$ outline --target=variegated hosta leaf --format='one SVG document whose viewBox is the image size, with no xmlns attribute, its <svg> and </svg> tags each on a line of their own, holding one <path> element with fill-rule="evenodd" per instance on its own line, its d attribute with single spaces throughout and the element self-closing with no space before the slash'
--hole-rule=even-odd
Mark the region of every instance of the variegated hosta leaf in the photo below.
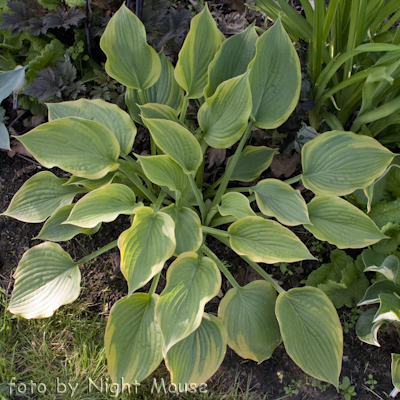
<svg viewBox="0 0 400 400">
<path fill-rule="evenodd" d="M 186 207 L 178 208 L 173 204 L 160 210 L 169 215 L 175 223 L 175 230 L 176 246 L 174 255 L 177 256 L 185 252 L 194 252 L 198 250 L 202 244 L 203 238 L 201 227 L 201 222 L 199 216 L 192 210 Z"/>
<path fill-rule="evenodd" d="M 81 275 L 78 267 L 67 253 L 57 244 L 49 242 L 45 242 L 30 249 L 24 254 L 14 274 L 15 284 L 11 300 L 8 309 L 11 313 L 21 316 L 26 319 L 37 318 L 45 318 L 49 317 L 61 306 L 73 302 L 80 295 L 80 287 Z"/>
<path fill-rule="evenodd" d="M 222 216 L 226 216 L 231 215 L 238 219 L 240 219 L 249 216 L 254 216 L 256 215 L 250 206 L 249 201 L 247 197 L 240 193 L 234 192 L 224 194 L 221 199 L 221 203 L 218 207 L 218 211 Z"/>
<path fill-rule="evenodd" d="M 359 317 L 356 324 L 356 333 L 359 339 L 364 342 L 374 346 L 380 347 L 377 337 L 378 332 L 380 328 L 384 322 L 374 322 L 375 315 L 378 309 L 376 308 L 371 308 L 362 313 Z"/>
<path fill-rule="evenodd" d="M 239 355 L 243 358 L 253 360 L 259 363 L 271 357 L 272 353 L 282 340 L 277 319 L 275 315 L 276 292 L 268 282 L 259 280 L 250 283 L 243 287 L 230 289 L 222 300 L 219 307 L 218 315 L 227 330 L 228 338 L 228 345 Z"/>
<path fill-rule="evenodd" d="M 263 146 L 246 146 L 240 155 L 230 179 L 230 180 L 235 181 L 250 182 L 254 180 L 260 176 L 262 172 L 268 168 L 271 163 L 276 150 Z M 231 161 L 229 159 L 227 169 Z"/>
<path fill-rule="evenodd" d="M 188 385 L 193 384 L 199 385 L 203 384 L 212 377 L 222 363 L 226 352 L 227 336 L 226 329 L 220 320 L 216 317 L 212 315 L 204 313 L 202 321 L 199 327 L 187 337 L 176 344 L 169 350 L 165 358 L 166 365 L 171 374 L 171 382 L 175 384 L 181 391 L 187 391 Z"/>
<path fill-rule="evenodd" d="M 180 255 L 170 266 L 167 273 L 167 284 L 161 295 L 156 307 L 156 314 L 160 325 L 164 340 L 164 345 L 163 352 L 165 356 L 173 345 L 190 335 L 193 331 L 199 327 L 203 316 L 205 304 L 219 293 L 221 285 L 221 276 L 218 268 L 212 260 L 206 257 L 200 258 L 195 252 L 188 252 Z"/>
<path fill-rule="evenodd" d="M 120 153 L 120 149 L 118 141 L 114 135 L 110 130 L 99 123 L 75 117 L 68 117 L 59 119 L 40 125 L 24 135 L 18 137 L 18 139 L 39 162 L 47 168 L 58 167 L 77 176 L 92 179 L 99 179 L 105 176 L 108 172 L 113 171 L 119 167 L 117 160 Z"/>
<path fill-rule="evenodd" d="M 105 347 L 108 367 L 108 371 L 114 383 L 120 384 L 122 379 L 125 383 L 134 384 L 140 382 L 153 372 L 159 365 L 162 360 L 162 345 L 163 341 L 162 334 L 155 315 L 155 306 L 159 296 L 155 294 L 151 295 L 144 293 L 136 293 L 123 298 L 116 302 L 111 310 L 105 333 Z M 121 384 L 119 389 L 122 389 Z"/>
<path fill-rule="evenodd" d="M 293 262 L 308 259 L 314 259 L 305 246 L 293 232 L 274 221 L 268 220 L 255 216 L 257 217 L 245 217 L 233 223 L 228 229 L 232 249 L 238 254 L 248 256 L 252 261 L 272 264 L 279 262 Z"/>
<path fill-rule="evenodd" d="M 87 194 L 77 202 L 65 224 L 70 224 L 86 228 L 93 228 L 101 222 L 110 222 L 115 220 L 119 214 L 133 214 L 136 206 L 135 200 L 136 200 L 134 192 L 126 186 L 121 184 L 111 183 L 93 191 Z"/>
<path fill-rule="evenodd" d="M 399 259 L 394 255 L 390 255 L 386 257 L 382 254 L 376 253 L 371 249 L 367 249 L 363 251 L 362 256 L 363 261 L 366 267 L 363 272 L 371 271 L 369 272 L 378 272 L 386 277 L 386 279 L 392 281 L 396 283 L 397 278 L 399 269 Z"/>
<path fill-rule="evenodd" d="M 47 240 L 55 242 L 66 241 L 81 233 L 89 235 L 96 233 L 100 229 L 101 223 L 93 228 L 82 228 L 78 226 L 67 224 L 63 224 L 67 219 L 69 217 L 70 213 L 74 206 L 73 204 L 58 208 L 50 218 L 46 221 L 38 235 L 35 239 Z"/>
<path fill-rule="evenodd" d="M 168 120 L 180 123 L 178 119 L 177 112 L 176 110 L 166 105 L 153 103 L 148 103 L 145 105 L 139 106 L 140 110 L 140 115 L 146 119 L 159 119 Z"/>
<path fill-rule="evenodd" d="M 204 134 L 204 138 L 208 145 L 215 148 L 227 148 L 231 146 L 240 139 L 246 129 L 251 110 L 251 92 L 248 77 L 248 72 L 238 77 L 233 78 L 220 84 L 212 97 L 207 98 L 205 102 L 199 110 L 198 115 L 199 124 Z"/>
<path fill-rule="evenodd" d="M 36 223 L 41 222 L 51 215 L 60 207 L 70 204 L 78 193 L 85 193 L 84 189 L 73 186 L 63 186 L 67 179 L 58 178 L 49 171 L 44 171 L 38 173 L 25 182 L 15 195 L 6 211 L 2 214 L 25 222 Z"/>
<path fill-rule="evenodd" d="M 341 324 L 335 308 L 324 292 L 317 288 L 307 286 L 300 288 L 295 288 L 280 294 L 276 304 L 276 314 L 286 351 L 296 364 L 308 374 L 316 378 L 331 383 L 338 389 L 343 351 L 343 336 Z"/>
<path fill-rule="evenodd" d="M 400 354 L 398 354 L 392 353 L 391 373 L 392 375 L 392 382 L 396 389 L 400 391 Z"/>
<path fill-rule="evenodd" d="M 379 280 L 375 282 L 370 286 L 368 288 L 365 293 L 363 299 L 356 305 L 360 306 L 372 304 L 380 303 L 380 295 L 384 293 L 391 294 L 395 293 L 400 296 L 400 287 L 393 282 L 384 278 L 383 280 Z"/>
<path fill-rule="evenodd" d="M 204 89 L 207 83 L 207 77 L 208 67 L 218 49 L 225 38 L 218 29 L 208 9 L 207 3 L 202 12 L 197 15 L 191 20 L 190 29 L 178 57 L 178 61 L 175 70 L 175 78 L 179 85 L 186 91 L 186 95 L 189 99 L 202 98 Z"/>
<path fill-rule="evenodd" d="M 158 119 L 143 119 L 150 132 L 156 144 L 171 158 L 180 165 L 186 174 L 191 174 L 197 171 L 203 159 L 203 155 L 200 144 L 188 130 L 176 122 Z"/>
<path fill-rule="evenodd" d="M 276 179 L 266 179 L 259 182 L 256 186 L 251 189 L 255 192 L 257 204 L 263 214 L 275 217 L 283 224 L 291 226 L 310 223 L 307 206 L 299 190 L 296 190 L 286 183 Z"/>
<path fill-rule="evenodd" d="M 174 75 L 174 69 L 171 62 L 167 59 L 162 50 L 158 53 L 161 63 L 161 74 L 156 83 L 149 88 L 145 90 L 145 94 L 147 103 L 155 103 L 168 106 L 179 112 L 181 103 L 183 96 L 183 91 L 176 81 Z M 134 121 L 143 125 L 143 122 L 140 116 L 140 110 L 138 106 L 143 105 L 137 90 L 128 87 L 126 90 L 125 101 L 131 116 Z"/>
<path fill-rule="evenodd" d="M 188 180 L 180 165 L 175 162 L 168 155 L 160 155 L 156 156 L 137 156 L 147 177 L 154 183 L 163 186 L 167 186 L 171 190 L 177 190 L 183 192 L 187 184 Z"/>
<path fill-rule="evenodd" d="M 137 130 L 134 123 L 128 114 L 117 106 L 100 99 L 90 100 L 80 99 L 75 101 L 67 101 L 59 103 L 51 103 L 47 104 L 49 111 L 49 121 L 67 117 L 78 117 L 94 121 L 100 123 L 109 129 L 116 137 L 119 143 L 121 152 L 126 155 L 131 151 Z"/>
<path fill-rule="evenodd" d="M 305 224 L 304 227 L 314 235 L 317 239 L 330 242 L 335 245 L 340 249 L 349 248 L 362 248 L 376 243 L 382 239 L 386 238 L 371 219 L 359 209 L 345 200 L 335 196 L 316 196 L 308 205 L 309 216 L 312 225 Z"/>
<path fill-rule="evenodd" d="M 129 295 L 139 288 L 145 285 L 151 278 L 162 270 L 165 261 L 173 255 L 176 244 L 174 232 L 174 222 L 170 216 L 161 212 L 154 214 L 153 210 L 149 207 L 140 207 L 135 210 L 136 214 L 132 226 L 121 234 L 118 240 L 118 245 L 121 255 L 121 270 L 128 283 L 128 293 Z"/>
<path fill-rule="evenodd" d="M 252 117 L 255 121 L 255 126 L 265 129 L 272 129 L 281 125 L 285 122 L 296 106 L 299 98 L 301 85 L 301 71 L 299 59 L 290 39 L 284 29 L 280 20 L 279 20 L 259 38 L 256 45 L 256 56 L 249 65 L 250 73 L 250 82 L 252 97 Z"/>
<path fill-rule="evenodd" d="M 104 177 L 94 180 L 75 176 L 71 176 L 65 184 L 64 182 L 64 186 L 71 185 L 77 185 L 82 186 L 90 191 L 97 189 L 103 186 L 112 182 L 114 177 L 115 177 L 116 173 L 115 171 L 107 173 Z M 119 162 L 124 161 L 122 162 L 127 162 L 123 160 L 119 160 Z"/>
<path fill-rule="evenodd" d="M 333 131 L 322 134 L 305 144 L 302 150 L 302 165 L 303 169 L 302 180 L 304 186 L 318 195 L 324 195 L 331 194 L 339 196 L 350 194 L 355 190 L 361 188 L 366 188 L 372 184 L 374 180 L 383 174 L 395 155 L 374 139 L 370 137 L 349 132 Z"/>
<path fill-rule="evenodd" d="M 154 49 L 147 44 L 145 28 L 140 19 L 123 4 L 120 8 L 109 21 L 100 41 L 100 45 L 107 57 L 105 68 L 109 75 L 124 85 L 133 88 L 140 90 L 144 90 L 156 83 L 161 73 L 161 63 L 159 57 Z"/>
<path fill-rule="evenodd" d="M 256 42 L 258 37 L 253 24 L 247 28 L 247 29 L 240 33 L 232 36 L 222 43 L 222 44 L 208 68 L 208 83 L 204 92 L 206 98 L 211 97 L 215 92 L 218 86 L 223 82 L 247 72 L 248 65 L 255 55 L 256 49 Z"/>
<path fill-rule="evenodd" d="M 393 322 L 400 323 L 400 297 L 395 294 L 387 293 L 382 293 L 379 295 L 380 301 L 380 306 L 375 316 L 373 321 L 374 323 L 379 322 Z"/>
</svg>

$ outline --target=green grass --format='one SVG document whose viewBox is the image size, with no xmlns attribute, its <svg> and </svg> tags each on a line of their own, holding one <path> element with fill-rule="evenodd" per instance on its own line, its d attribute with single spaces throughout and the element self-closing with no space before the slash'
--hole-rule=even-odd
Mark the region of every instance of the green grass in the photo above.
<svg viewBox="0 0 400 400">
<path fill-rule="evenodd" d="M 2 291 L 0 293 L 0 400 L 18 399 L 17 389 L 30 399 L 61 399 L 96 400 L 114 398 L 115 389 L 107 373 L 105 352 L 103 342 L 106 320 L 105 315 L 95 315 L 87 310 L 85 305 L 78 302 L 62 307 L 50 318 L 38 320 L 26 320 L 12 315 L 6 310 L 8 299 Z M 245 389 L 237 377 L 233 385 L 226 387 L 223 376 L 207 385 L 207 393 L 179 394 L 179 400 L 194 399 L 225 399 L 262 400 L 265 396 L 250 391 L 249 380 Z M 177 398 L 176 394 L 168 393 L 169 375 L 163 364 L 148 378 L 137 387 L 137 394 L 133 385 L 130 396 L 126 391 L 117 399 L 162 399 Z M 153 385 L 155 379 L 160 390 L 158 394 Z M 10 382 L 14 383 L 12 396 L 10 396 Z M 163 378 L 167 393 L 165 393 L 161 384 Z"/>
</svg>

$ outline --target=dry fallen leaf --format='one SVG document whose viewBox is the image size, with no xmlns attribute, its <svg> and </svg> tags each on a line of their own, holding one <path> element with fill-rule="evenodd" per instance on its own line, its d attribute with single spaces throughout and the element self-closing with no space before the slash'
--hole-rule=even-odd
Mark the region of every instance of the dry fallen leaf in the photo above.
<svg viewBox="0 0 400 400">
<path fill-rule="evenodd" d="M 285 178 L 289 178 L 295 171 L 301 161 L 301 157 L 299 153 L 294 153 L 293 155 L 289 156 L 285 154 L 278 154 L 274 157 L 270 167 L 273 174 L 277 179 L 283 175 Z"/>
<path fill-rule="evenodd" d="M 224 161 L 226 157 L 226 149 L 218 149 L 210 147 L 209 146 L 206 152 L 208 164 L 207 168 L 211 168 L 213 165 L 220 166 Z"/>
<path fill-rule="evenodd" d="M 27 156 L 31 158 L 33 158 L 33 157 L 28 151 L 22 143 L 14 139 L 12 139 L 10 144 L 11 148 L 11 150 L 7 152 L 7 155 L 12 158 L 15 154 L 19 154 Z"/>
</svg>

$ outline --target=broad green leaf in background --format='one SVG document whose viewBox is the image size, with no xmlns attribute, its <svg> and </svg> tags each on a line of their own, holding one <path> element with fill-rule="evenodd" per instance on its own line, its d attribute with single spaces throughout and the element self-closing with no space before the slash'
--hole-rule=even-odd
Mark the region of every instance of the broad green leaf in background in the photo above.
<svg viewBox="0 0 400 400">
<path fill-rule="evenodd" d="M 47 106 L 49 110 L 49 121 L 67 117 L 79 117 L 97 122 L 108 128 L 116 137 L 120 146 L 120 150 L 123 154 L 127 154 L 131 151 L 136 134 L 136 127 L 134 123 L 127 113 L 114 104 L 112 104 L 100 99 L 90 100 L 80 99 L 75 101 L 68 101 L 60 103 L 48 103 Z"/>
<path fill-rule="evenodd" d="M 100 229 L 101 223 L 100 223 L 92 229 L 82 228 L 78 226 L 67 224 L 63 224 L 67 219 L 74 205 L 72 204 L 58 208 L 50 218 L 46 221 L 41 230 L 35 239 L 47 240 L 55 242 L 65 241 L 69 240 L 78 234 L 83 233 L 89 235 L 96 233 Z"/>
<path fill-rule="evenodd" d="M 177 112 L 176 110 L 166 105 L 153 103 L 148 103 L 143 106 L 139 106 L 140 112 L 140 116 L 146 119 L 161 119 L 173 121 L 179 123 Z"/>
<path fill-rule="evenodd" d="M 198 115 L 199 124 L 203 132 L 205 141 L 212 147 L 217 148 L 227 148 L 231 146 L 240 139 L 246 129 L 251 110 L 251 92 L 248 77 L 248 73 L 231 79 L 222 83 L 217 89 L 214 95 L 206 99 L 204 103 L 199 110 Z"/>
<path fill-rule="evenodd" d="M 162 345 L 163 341 L 162 334 L 155 315 L 155 308 L 158 298 L 158 294 L 149 295 L 146 293 L 137 293 L 123 298 L 116 302 L 111 310 L 105 333 L 105 347 L 107 359 L 108 371 L 114 383 L 121 384 L 121 379 L 126 383 L 134 384 L 143 380 L 149 375 L 158 367 L 162 360 Z M 123 389 L 120 384 L 119 390 Z"/>
<path fill-rule="evenodd" d="M 347 195 L 360 188 L 366 188 L 372 184 L 374 180 L 383 174 L 395 155 L 373 138 L 349 132 L 337 131 L 331 131 L 323 134 L 305 144 L 302 150 L 302 164 L 303 170 L 302 179 L 304 186 L 318 195 L 334 194 L 338 196 Z"/>
<path fill-rule="evenodd" d="M 400 391 L 400 354 L 398 354 L 392 353 L 392 361 L 391 365 L 392 377 L 392 382 L 396 389 Z"/>
<path fill-rule="evenodd" d="M 100 41 L 100 45 L 107 57 L 105 68 L 108 74 L 125 86 L 143 91 L 152 86 L 159 79 L 161 72 L 161 64 L 160 59 L 155 50 L 146 43 L 146 32 L 143 24 L 136 15 L 132 12 L 123 4 L 120 8 L 109 21 Z"/>
<path fill-rule="evenodd" d="M 328 196 L 316 196 L 308 205 L 309 217 L 312 225 L 306 224 L 303 226 L 314 235 L 317 239 L 330 242 L 335 245 L 340 249 L 349 248 L 362 248 L 376 243 L 382 239 L 386 238 L 371 219 L 359 209 L 342 198 L 326 195 Z"/>
<path fill-rule="evenodd" d="M 286 183 L 276 179 L 266 179 L 256 183 L 258 184 L 250 189 L 255 193 L 257 204 L 263 214 L 267 216 L 271 216 L 275 217 L 283 224 L 291 226 L 310 223 L 307 206 L 299 190 L 296 190 Z"/>
<path fill-rule="evenodd" d="M 157 119 L 146 119 L 144 122 L 148 128 L 156 144 L 171 158 L 180 165 L 186 174 L 192 174 L 198 169 L 203 159 L 203 154 L 199 143 L 189 131 L 178 123 L 172 121 Z"/>
<path fill-rule="evenodd" d="M 186 207 L 177 208 L 176 205 L 172 204 L 169 206 L 161 209 L 162 212 L 169 215 L 175 223 L 175 230 L 176 246 L 174 255 L 177 256 L 185 252 L 195 252 L 200 248 L 203 238 L 201 227 L 201 222 L 197 213 Z"/>
<path fill-rule="evenodd" d="M 10 216 L 21 221 L 33 223 L 42 222 L 60 207 L 70 204 L 78 193 L 83 193 L 87 190 L 74 186 L 63 186 L 67 179 L 58 178 L 49 171 L 44 171 L 36 174 L 27 181 L 23 185 L 14 196 L 8 208 L 2 215 Z"/>
<path fill-rule="evenodd" d="M 247 71 L 248 65 L 255 55 L 258 36 L 255 30 L 254 25 L 250 25 L 247 29 L 240 33 L 232 36 L 228 39 L 224 41 L 212 61 L 208 67 L 208 82 L 204 92 L 206 98 L 211 97 L 215 92 L 218 86 L 223 82 L 245 73 Z"/>
<path fill-rule="evenodd" d="M 100 179 L 109 172 L 117 169 L 119 165 L 117 161 L 120 151 L 119 143 L 114 135 L 110 130 L 99 123 L 75 117 L 68 117 L 55 120 L 41 125 L 22 136 L 18 136 L 18 139 L 38 161 L 47 168 L 51 168 L 56 166 L 66 171 L 78 176 L 90 179 Z"/>
<path fill-rule="evenodd" d="M 246 146 L 240 155 L 230 179 L 230 180 L 234 181 L 235 180 L 245 182 L 250 182 L 254 180 L 260 176 L 262 172 L 268 168 L 271 163 L 276 150 L 263 146 Z M 227 168 L 228 168 L 230 161 L 229 159 Z"/>
<path fill-rule="evenodd" d="M 111 183 L 93 191 L 87 194 L 76 203 L 69 217 L 64 224 L 70 224 L 86 228 L 93 228 L 101 222 L 110 222 L 115 220 L 119 214 L 124 214 L 129 215 L 133 214 L 136 206 L 136 200 L 134 192 L 125 185 L 115 183 Z"/>
<path fill-rule="evenodd" d="M 180 111 L 180 106 L 183 96 L 183 91 L 176 81 L 174 75 L 174 69 L 171 62 L 166 57 L 162 50 L 158 53 L 161 63 L 161 74 L 156 83 L 149 88 L 145 90 L 145 96 L 148 103 L 155 103 L 168 106 L 174 109 L 178 112 Z M 140 98 L 139 93 L 136 89 L 130 88 L 128 87 L 126 91 L 125 100 L 127 106 L 130 114 L 133 120 L 138 123 L 143 124 L 140 114 L 140 110 L 138 106 L 143 104 Z"/>
<path fill-rule="evenodd" d="M 301 85 L 301 72 L 299 59 L 295 49 L 289 37 L 285 31 L 280 20 L 279 20 L 270 28 L 257 40 L 255 57 L 249 66 L 250 72 L 249 78 L 250 82 L 252 97 L 252 111 L 251 115 L 255 122 L 255 126 L 264 129 L 272 129 L 281 125 L 285 122 L 296 106 L 299 98 Z"/>
<path fill-rule="evenodd" d="M 204 383 L 213 376 L 223 361 L 226 351 L 227 335 L 225 327 L 217 317 L 205 313 L 199 327 L 187 337 L 173 346 L 168 352 L 165 358 L 166 365 L 171 374 L 171 382 L 184 390 L 188 385 L 193 384 L 199 385 Z"/>
<path fill-rule="evenodd" d="M 394 294 L 388 293 L 382 293 L 379 295 L 380 301 L 380 306 L 375 316 L 373 322 L 373 323 L 386 321 L 391 322 L 396 322 L 396 323 L 400 322 L 400 298 Z"/>
<path fill-rule="evenodd" d="M 228 345 L 239 355 L 243 358 L 253 360 L 259 363 L 270 358 L 274 350 L 282 341 L 278 323 L 275 314 L 276 292 L 268 282 L 260 280 L 252 282 L 241 288 L 233 288 L 229 290 L 221 301 L 219 307 L 218 316 L 226 327 L 228 336 Z"/>
<path fill-rule="evenodd" d="M 383 322 L 373 322 L 376 313 L 378 309 L 376 308 L 371 308 L 360 314 L 356 324 L 356 333 L 360 340 L 371 345 L 376 345 L 374 346 L 381 347 L 377 339 L 377 335 L 380 328 Z"/>
<path fill-rule="evenodd" d="M 331 383 L 337 388 L 339 384 L 339 378 L 341 367 L 343 351 L 343 334 L 341 324 L 335 308 L 327 296 L 320 289 L 309 287 L 293 288 L 279 295 L 276 306 L 276 313 L 286 351 L 296 364 L 306 373 L 318 379 Z"/>
<path fill-rule="evenodd" d="M 400 197 L 395 200 L 386 202 L 386 201 L 377 204 L 373 206 L 369 216 L 376 224 L 380 228 L 391 222 L 396 223 L 400 223 Z"/>
<path fill-rule="evenodd" d="M 177 190 L 183 192 L 187 184 L 187 177 L 180 166 L 167 155 L 149 156 L 140 156 L 136 156 L 139 160 L 147 177 L 154 183 L 163 186 L 167 186 L 171 190 Z"/>
<path fill-rule="evenodd" d="M 232 193 L 227 193 L 221 197 L 221 203 L 218 207 L 218 211 L 222 216 L 226 216 L 231 215 L 238 219 L 240 219 L 249 216 L 254 216 L 256 215 L 250 206 L 249 201 L 247 197 L 240 193 L 234 192 L 230 192 Z"/>
<path fill-rule="evenodd" d="M 276 222 L 257 217 L 246 217 L 239 220 L 230 225 L 228 229 L 232 249 L 238 254 L 248 256 L 252 261 L 259 262 L 263 262 L 271 264 L 279 262 L 293 262 L 308 259 L 314 259 L 300 239 L 288 229 Z"/>
<path fill-rule="evenodd" d="M 67 253 L 57 244 L 49 242 L 45 242 L 30 249 L 24 254 L 14 274 L 15 284 L 11 300 L 8 309 L 11 313 L 15 314 L 27 319 L 36 318 L 45 318 L 49 317 L 61 306 L 73 302 L 80 295 L 80 287 L 81 275 L 78 267 Z"/>
<path fill-rule="evenodd" d="M 167 284 L 161 295 L 156 307 L 156 313 L 163 336 L 164 340 L 163 355 L 167 354 L 171 347 L 189 335 L 200 326 L 204 311 L 204 307 L 206 303 L 218 294 L 221 286 L 221 275 L 217 266 L 212 260 L 206 257 L 199 258 L 198 254 L 192 252 L 188 252 L 180 255 L 170 266 L 167 273 Z"/>
<path fill-rule="evenodd" d="M 120 235 L 118 241 L 118 245 L 121 255 L 121 270 L 128 283 L 128 294 L 131 295 L 134 291 L 143 286 L 155 275 L 162 270 L 165 261 L 173 255 L 176 244 L 174 233 L 174 222 L 170 216 L 161 212 L 154 214 L 153 210 L 149 207 L 140 207 L 135 210 L 136 214 L 131 227 Z"/>
<path fill-rule="evenodd" d="M 178 60 L 175 70 L 175 78 L 178 83 L 186 92 L 186 97 L 190 99 L 202 98 L 204 89 L 207 83 L 208 67 L 214 56 L 224 39 L 223 35 L 218 29 L 208 9 L 207 3 L 202 12 L 195 16 L 191 21 L 189 32 L 179 53 Z"/>
</svg>

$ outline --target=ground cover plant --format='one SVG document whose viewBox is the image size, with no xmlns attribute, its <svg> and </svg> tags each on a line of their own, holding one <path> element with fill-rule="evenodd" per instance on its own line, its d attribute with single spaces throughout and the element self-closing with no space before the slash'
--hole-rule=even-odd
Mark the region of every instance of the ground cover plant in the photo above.
<svg viewBox="0 0 400 400">
<path fill-rule="evenodd" d="M 311 98 L 315 103 L 314 108 L 309 112 L 310 124 L 319 131 L 324 128 L 321 122 L 325 121 L 329 129 L 343 130 L 344 127 L 356 133 L 360 133 L 377 138 L 381 143 L 392 146 L 398 144 L 400 99 L 400 54 L 397 46 L 400 45 L 400 31 L 398 27 L 400 9 L 397 1 L 375 0 L 371 1 L 359 0 L 339 0 L 329 1 L 327 8 L 324 0 L 315 0 L 315 9 L 309 0 L 300 0 L 305 16 L 301 15 L 284 0 L 255 0 L 256 5 L 270 18 L 275 21 L 282 15 L 282 23 L 292 38 L 301 46 L 304 39 L 308 44 L 306 55 L 309 78 L 311 82 Z"/>
<path fill-rule="evenodd" d="M 251 188 L 227 188 L 230 180 L 247 182 L 256 179 L 270 164 L 274 151 L 265 147 L 245 146 L 253 125 L 260 128 L 275 128 L 284 122 L 297 104 L 301 85 L 300 64 L 290 41 L 280 22 L 258 38 L 253 26 L 227 40 L 219 32 L 206 7 L 193 21 L 175 70 L 162 53 L 158 54 L 146 43 L 143 26 L 133 13 L 122 7 L 110 22 L 102 38 L 102 47 L 108 57 L 106 68 L 109 74 L 127 87 L 127 102 L 132 119 L 150 129 L 152 156 L 129 155 L 137 129 L 130 117 L 116 106 L 100 101 L 83 100 L 49 105 L 49 122 L 19 138 L 36 159 L 48 168 L 56 166 L 74 175 L 67 181 L 45 171 L 35 175 L 19 191 L 4 214 L 28 222 L 46 222 L 38 238 L 48 241 L 25 252 L 15 275 L 16 284 L 8 310 L 27 319 L 48 317 L 60 306 L 76 299 L 80 291 L 79 265 L 118 245 L 121 256 L 121 269 L 128 283 L 130 293 L 113 306 L 106 330 L 105 344 L 110 374 L 116 385 L 144 380 L 164 359 L 178 390 L 194 390 L 212 376 L 222 361 L 227 344 L 243 357 L 260 362 L 269 358 L 282 340 L 289 355 L 305 372 L 338 387 L 343 345 L 340 321 L 329 298 L 319 288 L 305 287 L 284 291 L 257 263 L 291 262 L 313 258 L 301 241 L 285 226 L 302 225 L 318 239 L 330 242 L 340 248 L 362 248 L 386 239 L 371 219 L 353 205 L 340 197 L 368 187 L 386 171 L 395 155 L 373 139 L 342 131 L 328 132 L 305 145 L 302 151 L 303 174 L 287 182 L 267 178 Z M 53 241 L 66 241 L 78 233 L 94 234 L 101 223 L 113 221 L 120 214 L 131 215 L 133 225 L 108 246 L 76 262 Z M 227 268 L 207 246 L 207 235 L 214 237 L 234 250 L 265 278 L 242 287 L 238 285 Z M 227 148 L 240 141 L 221 179 L 211 187 L 203 188 L 204 154 L 206 147 Z M 204 313 L 204 304 L 219 293 L 222 271 L 233 287 L 221 301 L 218 317 Z M 186 113 L 189 100 L 197 100 L 200 106 L 197 115 L 199 128 L 192 132 L 187 129 Z M 300 180 L 317 195 L 309 204 L 289 184 Z M 168 269 L 166 286 L 160 296 L 155 293 L 161 270 L 171 256 L 177 257 Z M 149 293 L 136 291 L 152 280 Z M 260 212 L 256 213 L 250 205 L 255 200 Z M 217 228 L 230 223 L 228 231 Z M 85 195 L 72 205 L 76 195 Z M 135 37 L 135 42 L 126 41 L 126 37 Z"/>
</svg>

